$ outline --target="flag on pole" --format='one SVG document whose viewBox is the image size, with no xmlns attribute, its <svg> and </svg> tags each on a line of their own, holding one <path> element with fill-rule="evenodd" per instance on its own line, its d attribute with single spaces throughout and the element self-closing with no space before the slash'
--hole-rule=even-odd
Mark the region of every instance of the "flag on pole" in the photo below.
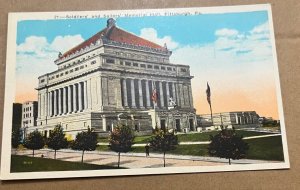
<svg viewBox="0 0 300 190">
<path fill-rule="evenodd" d="M 207 81 L 207 91 L 206 89 L 207 99 L 208 102 L 211 106 L 211 94 L 210 87 Z"/>
<path fill-rule="evenodd" d="M 156 104 L 157 106 L 157 92 L 155 84 L 153 82 L 152 87 L 153 85 L 152 97 L 151 98 L 155 106 Z"/>
</svg>

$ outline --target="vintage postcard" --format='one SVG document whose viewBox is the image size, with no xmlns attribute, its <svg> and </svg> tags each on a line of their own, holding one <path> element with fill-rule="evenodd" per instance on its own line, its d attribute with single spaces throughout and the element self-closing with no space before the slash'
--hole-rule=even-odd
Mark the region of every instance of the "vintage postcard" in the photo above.
<svg viewBox="0 0 300 190">
<path fill-rule="evenodd" d="M 248 5 L 242 6 L 166 9 L 101 11 L 10 13 L 8 23 L 7 55 L 1 165 L 1 180 L 129 175 L 254 170 L 289 168 L 289 162 L 274 35 L 271 9 L 271 5 Z"/>
</svg>

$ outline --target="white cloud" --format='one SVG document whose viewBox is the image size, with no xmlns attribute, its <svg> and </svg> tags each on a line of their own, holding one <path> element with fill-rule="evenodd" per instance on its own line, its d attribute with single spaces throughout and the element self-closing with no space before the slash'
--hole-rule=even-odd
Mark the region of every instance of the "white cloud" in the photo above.
<svg viewBox="0 0 300 190">
<path fill-rule="evenodd" d="M 172 63 L 182 64 L 186 64 L 190 66 L 191 73 L 194 77 L 192 81 L 194 98 L 197 102 L 201 97 L 201 101 L 205 103 L 205 98 L 206 82 L 208 81 L 213 89 L 213 93 L 222 94 L 235 94 L 239 92 L 244 92 L 250 96 L 245 97 L 247 100 L 253 102 L 248 105 L 257 105 L 261 102 L 268 102 L 269 97 L 264 93 L 265 89 L 275 88 L 272 51 L 267 23 L 263 24 L 255 27 L 247 32 L 243 33 L 233 29 L 220 29 L 215 32 L 216 38 L 214 42 L 202 45 L 195 45 L 181 46 L 173 51 L 172 55 L 170 58 Z M 258 99 L 255 95 L 259 93 L 262 96 Z M 203 108 L 197 108 L 203 111 Z M 217 101 L 221 102 L 222 98 Z"/>
<path fill-rule="evenodd" d="M 236 36 L 239 32 L 237 30 L 233 29 L 223 28 L 224 29 L 217 30 L 215 33 L 216 36 Z"/>
<path fill-rule="evenodd" d="M 162 46 L 165 44 L 167 45 L 168 49 L 173 49 L 177 48 L 179 44 L 173 40 L 171 36 L 165 36 L 161 38 L 158 37 L 158 35 L 157 31 L 153 28 L 144 28 L 140 30 L 142 31 L 141 32 L 140 37 L 144 38 L 148 40 L 156 43 Z"/>
<path fill-rule="evenodd" d="M 16 67 L 16 80 L 18 85 L 16 91 L 17 94 L 26 94 L 27 91 L 31 95 L 33 88 L 37 87 L 38 81 L 38 77 L 42 75 L 53 71 L 58 68 L 54 62 L 57 58 L 59 51 L 64 52 L 82 42 L 83 38 L 79 35 L 75 35 L 73 36 L 57 36 L 51 43 L 47 41 L 46 37 L 36 36 L 31 36 L 26 38 L 25 41 L 17 46 Z"/>
<path fill-rule="evenodd" d="M 74 47 L 84 41 L 84 40 L 81 35 L 77 35 L 71 36 L 72 35 L 68 35 L 66 36 L 57 36 L 53 41 L 51 44 L 51 48 L 55 50 L 60 52 L 64 52 L 70 49 L 70 48 Z"/>
</svg>

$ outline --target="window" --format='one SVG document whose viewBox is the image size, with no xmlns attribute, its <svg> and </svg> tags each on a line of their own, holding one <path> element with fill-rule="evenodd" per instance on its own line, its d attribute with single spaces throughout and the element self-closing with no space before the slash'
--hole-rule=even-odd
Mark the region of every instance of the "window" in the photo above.
<svg viewBox="0 0 300 190">
<path fill-rule="evenodd" d="M 78 71 L 79 69 L 79 67 L 77 67 L 76 66 L 75 71 Z"/>
<path fill-rule="evenodd" d="M 83 69 L 84 67 L 84 65 L 80 66 L 80 69 Z"/>
<path fill-rule="evenodd" d="M 95 60 L 91 62 L 91 66 L 92 65 L 96 63 L 96 60 Z"/>
<path fill-rule="evenodd" d="M 61 73 L 60 76 L 63 76 L 63 73 Z"/>
<path fill-rule="evenodd" d="M 147 68 L 152 69 L 154 67 L 151 65 L 147 65 Z"/>
<path fill-rule="evenodd" d="M 45 82 L 45 79 L 41 79 L 40 81 L 41 83 Z"/>
<path fill-rule="evenodd" d="M 144 64 L 140 64 L 140 67 L 145 68 L 146 68 L 146 65 Z"/>
<path fill-rule="evenodd" d="M 161 66 L 161 70 L 165 70 L 166 68 L 163 66 Z"/>
<path fill-rule="evenodd" d="M 183 68 L 181 68 L 181 72 L 187 72 L 187 69 Z"/>
<path fill-rule="evenodd" d="M 71 69 L 70 72 L 71 74 L 73 71 L 73 69 Z"/>
<path fill-rule="evenodd" d="M 133 66 L 138 67 L 138 63 L 133 63 Z"/>
<path fill-rule="evenodd" d="M 60 76 L 57 74 L 56 77 L 57 78 Z"/>
<path fill-rule="evenodd" d="M 171 67 L 167 67 L 168 72 L 169 71 L 172 71 L 172 68 Z"/>
<path fill-rule="evenodd" d="M 125 62 L 126 67 L 127 66 L 131 66 L 131 62 Z"/>
<path fill-rule="evenodd" d="M 176 71 L 175 67 L 174 69 L 173 67 L 173 71 Z"/>
<path fill-rule="evenodd" d="M 159 69 L 159 66 L 154 66 L 154 69 Z"/>
<path fill-rule="evenodd" d="M 122 61 L 120 61 L 120 65 L 124 65 L 124 62 Z"/>
<path fill-rule="evenodd" d="M 113 59 L 106 59 L 106 63 L 114 64 L 115 62 L 115 60 Z"/>
<path fill-rule="evenodd" d="M 70 72 L 66 71 L 65 74 L 68 74 Z"/>
</svg>

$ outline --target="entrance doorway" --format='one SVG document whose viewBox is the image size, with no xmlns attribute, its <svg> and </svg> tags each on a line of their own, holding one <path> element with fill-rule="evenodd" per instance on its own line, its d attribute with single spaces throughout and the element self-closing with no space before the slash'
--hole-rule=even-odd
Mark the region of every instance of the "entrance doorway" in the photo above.
<svg viewBox="0 0 300 190">
<path fill-rule="evenodd" d="M 161 130 L 165 131 L 166 129 L 166 124 L 164 119 L 163 118 L 160 122 L 161 126 Z"/>
<path fill-rule="evenodd" d="M 194 131 L 194 120 L 193 119 L 189 119 L 189 121 L 190 131 Z"/>
<path fill-rule="evenodd" d="M 179 132 L 181 131 L 180 123 L 180 119 L 177 119 L 175 120 L 176 124 L 176 131 Z"/>
</svg>

